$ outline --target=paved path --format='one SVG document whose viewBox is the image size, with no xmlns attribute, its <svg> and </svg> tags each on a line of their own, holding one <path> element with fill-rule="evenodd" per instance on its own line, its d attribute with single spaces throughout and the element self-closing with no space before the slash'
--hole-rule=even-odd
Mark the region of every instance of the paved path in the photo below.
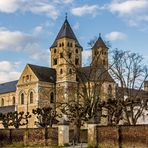
<svg viewBox="0 0 148 148">
<path fill-rule="evenodd" d="M 74 145 L 67 147 L 64 148 L 87 148 L 87 144 L 85 143 L 81 143 L 83 144 L 79 144 L 72 146 Z"/>
</svg>

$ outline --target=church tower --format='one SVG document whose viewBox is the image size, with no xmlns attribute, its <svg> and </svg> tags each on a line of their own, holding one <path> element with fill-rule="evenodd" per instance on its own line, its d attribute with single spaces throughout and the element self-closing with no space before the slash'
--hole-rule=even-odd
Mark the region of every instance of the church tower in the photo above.
<svg viewBox="0 0 148 148">
<path fill-rule="evenodd" d="M 50 48 L 51 56 L 51 68 L 52 68 L 56 69 L 56 73 L 57 73 L 56 77 L 57 83 L 57 91 L 62 90 L 60 91 L 64 90 L 64 95 L 66 94 L 67 89 L 74 89 L 70 87 L 77 85 L 76 78 L 76 74 L 74 68 L 77 67 L 81 67 L 82 59 L 82 48 L 77 39 L 67 19 L 67 15 L 65 19 L 65 20 L 54 42 Z M 61 93 L 58 94 L 62 94 L 62 91 Z M 63 95 L 63 99 L 64 97 Z"/>
<path fill-rule="evenodd" d="M 97 65 L 101 64 L 104 65 L 105 68 L 108 69 L 108 48 L 105 44 L 101 37 L 101 34 L 99 34 L 99 37 L 92 48 L 92 64 L 97 64 Z"/>
</svg>

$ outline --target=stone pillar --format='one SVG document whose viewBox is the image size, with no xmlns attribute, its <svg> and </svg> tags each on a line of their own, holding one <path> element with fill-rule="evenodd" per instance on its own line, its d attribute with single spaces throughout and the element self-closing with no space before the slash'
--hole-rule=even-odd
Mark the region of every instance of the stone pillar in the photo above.
<svg viewBox="0 0 148 148">
<path fill-rule="evenodd" d="M 98 146 L 98 141 L 97 143 L 98 139 L 97 130 L 96 128 L 98 124 L 96 123 L 94 119 L 91 119 L 88 123 L 88 146 L 98 147 L 96 146 Z"/>
<path fill-rule="evenodd" d="M 63 120 L 63 121 L 59 123 L 58 128 L 58 145 L 60 146 L 64 146 L 68 144 L 69 144 L 69 125 L 67 121 Z"/>
</svg>

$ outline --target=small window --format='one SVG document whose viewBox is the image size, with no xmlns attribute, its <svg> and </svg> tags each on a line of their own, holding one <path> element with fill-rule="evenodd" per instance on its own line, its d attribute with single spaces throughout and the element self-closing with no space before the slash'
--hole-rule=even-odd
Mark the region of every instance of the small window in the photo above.
<svg viewBox="0 0 148 148">
<path fill-rule="evenodd" d="M 52 91 L 50 94 L 50 103 L 54 103 L 54 93 Z"/>
<path fill-rule="evenodd" d="M 15 105 L 15 97 L 13 97 L 12 100 L 12 104 Z"/>
<path fill-rule="evenodd" d="M 64 43 L 62 41 L 62 47 L 64 47 Z"/>
<path fill-rule="evenodd" d="M 98 51 L 95 51 L 95 55 L 99 54 L 98 53 Z"/>
<path fill-rule="evenodd" d="M 57 65 L 57 59 L 54 59 L 53 61 L 53 65 Z"/>
<path fill-rule="evenodd" d="M 67 44 L 68 48 L 69 46 L 69 41 Z"/>
<path fill-rule="evenodd" d="M 2 97 L 1 102 L 1 106 L 4 106 L 4 99 Z"/>
<path fill-rule="evenodd" d="M 30 95 L 30 103 L 33 103 L 33 92 L 31 92 Z"/>
<path fill-rule="evenodd" d="M 76 49 L 75 52 L 78 53 L 78 49 Z"/>
<path fill-rule="evenodd" d="M 23 104 L 24 104 L 24 94 L 22 92 L 21 97 L 20 103 Z"/>
<path fill-rule="evenodd" d="M 79 63 L 79 59 L 77 57 L 75 60 L 75 65 L 78 65 Z"/>
<path fill-rule="evenodd" d="M 63 53 L 60 53 L 60 58 L 63 58 Z"/>
<path fill-rule="evenodd" d="M 59 45 L 60 48 L 62 46 L 60 42 Z"/>
<path fill-rule="evenodd" d="M 56 53 L 56 49 L 54 49 L 54 53 Z"/>
<path fill-rule="evenodd" d="M 60 70 L 60 74 L 63 74 L 63 70 L 61 68 Z"/>
<path fill-rule="evenodd" d="M 70 43 L 70 47 L 73 47 L 73 45 L 74 44 Z"/>
<path fill-rule="evenodd" d="M 29 82 L 29 75 L 27 75 L 26 78 L 26 82 Z"/>
<path fill-rule="evenodd" d="M 103 61 L 103 65 L 107 64 L 106 63 L 104 59 Z"/>
<path fill-rule="evenodd" d="M 69 69 L 69 74 L 72 74 L 72 69 Z"/>
<path fill-rule="evenodd" d="M 73 53 L 69 53 L 68 55 L 69 59 L 71 58 L 72 54 Z"/>
<path fill-rule="evenodd" d="M 112 96 L 112 86 L 110 84 L 108 87 L 108 97 L 111 98 Z"/>
</svg>

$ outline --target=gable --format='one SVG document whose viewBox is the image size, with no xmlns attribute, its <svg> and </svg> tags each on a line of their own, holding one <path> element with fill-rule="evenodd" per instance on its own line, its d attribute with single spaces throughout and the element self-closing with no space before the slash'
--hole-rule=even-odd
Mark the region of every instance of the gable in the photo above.
<svg viewBox="0 0 148 148">
<path fill-rule="evenodd" d="M 27 64 L 24 69 L 18 81 L 18 85 L 30 82 L 38 81 L 38 79 L 35 74 L 29 66 L 28 64 Z"/>
</svg>

